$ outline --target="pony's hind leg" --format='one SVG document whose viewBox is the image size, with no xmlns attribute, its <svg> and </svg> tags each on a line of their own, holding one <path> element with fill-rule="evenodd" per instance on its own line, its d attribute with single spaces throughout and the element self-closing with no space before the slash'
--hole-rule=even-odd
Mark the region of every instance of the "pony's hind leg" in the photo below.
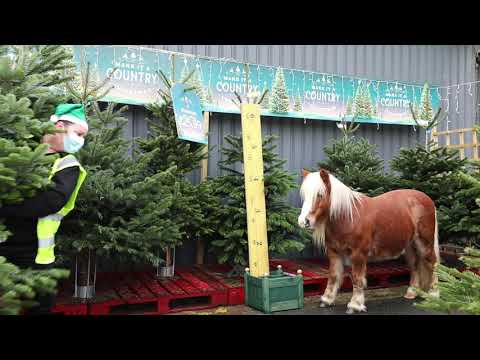
<svg viewBox="0 0 480 360">
<path fill-rule="evenodd" d="M 367 256 L 360 254 L 352 254 L 352 269 L 353 295 L 350 301 L 347 306 L 347 313 L 351 314 L 354 312 L 366 312 L 367 310 L 365 305 L 364 290 L 366 286 L 366 276 Z"/>
<path fill-rule="evenodd" d="M 437 241 L 434 237 L 435 231 L 425 226 L 419 226 L 419 235 L 415 240 L 415 244 L 417 248 L 419 258 L 418 262 L 420 281 L 420 286 L 424 291 L 428 291 L 433 295 L 438 295 L 437 283 L 438 281 L 437 276 L 435 273 L 435 266 L 439 259 L 435 247 L 435 241 Z"/>
<path fill-rule="evenodd" d="M 419 279 L 418 258 L 413 242 L 406 247 L 405 252 L 405 258 L 408 265 L 410 269 L 411 274 L 410 275 L 410 281 L 409 286 L 405 295 L 403 296 L 407 299 L 415 299 L 417 295 L 415 289 L 420 287 Z"/>
<path fill-rule="evenodd" d="M 327 286 L 324 293 L 321 298 L 321 307 L 329 306 L 333 304 L 336 298 L 338 290 L 343 282 L 343 275 L 344 269 L 342 259 L 336 252 L 330 249 L 327 249 L 327 253 L 329 260 L 329 274 Z"/>
</svg>

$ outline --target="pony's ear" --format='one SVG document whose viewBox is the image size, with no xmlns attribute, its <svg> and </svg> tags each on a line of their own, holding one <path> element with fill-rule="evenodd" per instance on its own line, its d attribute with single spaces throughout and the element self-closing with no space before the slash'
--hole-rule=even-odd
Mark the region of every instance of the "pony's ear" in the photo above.
<svg viewBox="0 0 480 360">
<path fill-rule="evenodd" d="M 329 172 L 328 171 L 324 169 L 320 169 L 319 174 L 320 172 L 320 176 L 326 186 L 329 191 L 331 187 L 330 180 Z"/>
<path fill-rule="evenodd" d="M 308 170 L 304 169 L 302 169 L 302 177 L 304 178 L 310 174 L 310 172 Z"/>
</svg>

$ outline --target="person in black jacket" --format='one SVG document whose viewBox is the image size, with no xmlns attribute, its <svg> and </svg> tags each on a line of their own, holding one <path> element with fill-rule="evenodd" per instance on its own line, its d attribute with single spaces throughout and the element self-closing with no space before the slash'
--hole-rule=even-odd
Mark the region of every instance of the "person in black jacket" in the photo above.
<svg viewBox="0 0 480 360">
<path fill-rule="evenodd" d="M 4 256 L 10 262 L 21 268 L 46 269 L 54 268 L 55 264 L 40 264 L 35 261 L 37 255 L 38 245 L 37 227 L 38 219 L 57 213 L 67 204 L 77 185 L 81 170 L 79 166 L 71 166 L 55 172 L 51 180 L 51 185 L 44 190 L 18 204 L 4 206 L 0 208 L 0 218 L 3 218 L 6 226 L 13 234 L 5 242 L 0 244 L 0 256 Z M 62 104 L 57 107 L 56 113 L 51 118 L 57 128 L 64 131 L 54 134 L 50 134 L 43 137 L 42 142 L 49 146 L 47 155 L 59 154 L 63 156 L 67 153 L 75 153 L 82 147 L 88 130 L 83 111 L 83 104 Z M 40 303 L 40 307 L 29 313 L 40 313 L 47 312 L 52 305 L 53 297 L 50 296 L 42 299 L 37 299 Z"/>
</svg>

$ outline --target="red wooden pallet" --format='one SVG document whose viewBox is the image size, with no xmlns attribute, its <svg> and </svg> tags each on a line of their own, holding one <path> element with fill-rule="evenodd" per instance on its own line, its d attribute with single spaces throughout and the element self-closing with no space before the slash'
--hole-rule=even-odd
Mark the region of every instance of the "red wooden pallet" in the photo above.
<svg viewBox="0 0 480 360">
<path fill-rule="evenodd" d="M 408 284 L 409 280 L 410 272 L 407 266 L 398 261 L 384 261 L 386 262 L 374 263 L 369 263 L 367 267 L 367 288 L 371 289 L 401 286 Z M 308 268 L 312 271 L 320 274 L 328 279 L 328 261 L 324 259 L 303 259 L 298 261 L 298 266 Z M 351 266 L 345 266 L 344 273 L 345 271 L 344 281 L 340 290 L 349 291 L 352 289 L 351 273 Z"/>
<path fill-rule="evenodd" d="M 112 288 L 108 289 L 109 293 L 116 295 L 111 299 L 103 300 L 96 296 L 89 306 L 89 313 L 93 315 L 122 314 L 137 312 L 147 315 L 163 314 L 189 310 L 195 310 L 209 308 L 227 304 L 227 292 L 197 276 L 196 272 L 191 269 L 176 269 L 174 278 L 156 279 L 154 272 L 136 272 L 119 274 L 120 281 Z M 101 289 L 99 295 L 103 295 Z"/>
<path fill-rule="evenodd" d="M 51 314 L 62 315 L 88 315 L 88 305 L 84 302 L 73 298 L 73 289 L 70 282 L 66 281 L 61 281 L 58 287 L 59 289 L 56 298 L 55 304 L 51 310 Z"/>
<path fill-rule="evenodd" d="M 228 305 L 237 305 L 244 304 L 244 292 L 243 277 L 240 276 L 236 277 L 227 277 L 228 272 L 231 271 L 231 267 L 227 265 L 204 265 L 200 266 L 195 266 L 196 274 L 204 279 L 220 285 L 224 290 L 227 294 L 227 301 Z"/>
<path fill-rule="evenodd" d="M 100 315 L 137 313 L 154 315 L 209 308 L 224 305 L 235 305 L 244 304 L 244 294 L 243 277 L 226 277 L 231 268 L 227 265 L 203 265 L 190 267 L 177 268 L 173 278 L 157 279 L 153 272 L 109 273 L 99 273 L 97 277 L 96 292 L 95 297 L 87 304 L 74 302 L 72 298 L 73 291 L 69 289 L 60 296 L 54 309 L 55 313 L 72 314 L 85 314 Z M 271 259 L 270 266 L 273 271 L 279 265 L 288 273 L 296 274 L 298 269 L 302 270 L 304 281 L 304 297 L 323 294 L 328 280 L 328 261 L 324 259 L 303 259 L 299 260 Z M 368 288 L 383 288 L 408 284 L 409 276 L 409 269 L 399 261 L 368 264 L 367 275 Z M 350 266 L 345 268 L 345 275 L 341 290 L 348 291 L 352 289 Z"/>
</svg>

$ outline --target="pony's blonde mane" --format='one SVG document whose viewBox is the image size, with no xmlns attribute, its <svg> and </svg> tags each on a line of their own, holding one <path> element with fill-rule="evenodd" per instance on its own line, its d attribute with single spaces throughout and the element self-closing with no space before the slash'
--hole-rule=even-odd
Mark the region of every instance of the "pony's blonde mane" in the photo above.
<svg viewBox="0 0 480 360">
<path fill-rule="evenodd" d="M 331 201 L 330 210 L 330 219 L 337 219 L 343 217 L 347 217 L 353 222 L 353 209 L 357 210 L 357 203 L 359 203 L 364 195 L 361 193 L 353 190 L 344 184 L 331 174 L 329 174 L 331 189 L 330 197 Z M 300 192 L 303 201 L 313 205 L 315 202 L 318 196 L 325 196 L 326 192 L 326 187 L 318 171 L 307 175 L 301 187 Z"/>
</svg>

